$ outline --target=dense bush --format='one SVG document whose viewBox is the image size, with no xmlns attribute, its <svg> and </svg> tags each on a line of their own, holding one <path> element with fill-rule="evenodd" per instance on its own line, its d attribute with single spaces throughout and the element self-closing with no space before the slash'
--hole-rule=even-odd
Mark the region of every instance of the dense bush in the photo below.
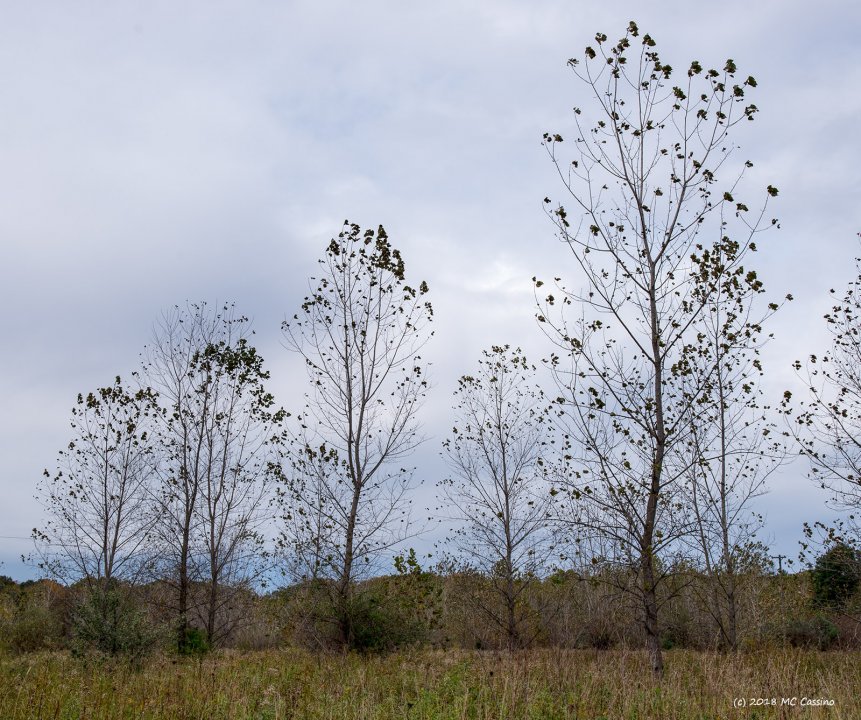
<svg viewBox="0 0 861 720">
<path fill-rule="evenodd" d="M 425 629 L 413 618 L 406 616 L 396 602 L 380 593 L 371 591 L 363 591 L 354 596 L 349 608 L 349 619 L 351 628 L 350 649 L 362 652 L 383 652 L 421 643 L 426 637 Z"/>
<path fill-rule="evenodd" d="M 427 636 L 425 629 L 405 608 L 404 601 L 388 592 L 388 578 L 370 581 L 355 587 L 345 608 L 338 604 L 338 595 L 326 580 L 305 583 L 278 593 L 270 604 L 270 613 L 283 628 L 282 633 L 285 642 L 313 650 L 339 650 L 348 649 L 360 652 L 382 652 L 422 642 Z M 344 648 L 344 634 L 348 642 Z"/>
<path fill-rule="evenodd" d="M 5 583 L 0 594 L 0 646 L 12 652 L 19 653 L 62 648 L 66 640 L 69 600 L 69 589 L 50 581 L 28 581 L 19 585 Z"/>
<path fill-rule="evenodd" d="M 813 590 L 814 602 L 818 607 L 839 609 L 843 607 L 857 589 L 861 580 L 861 557 L 856 549 L 843 543 L 837 543 L 817 559 L 811 574 Z"/>
<path fill-rule="evenodd" d="M 6 641 L 10 649 L 16 652 L 31 652 L 41 650 L 57 649 L 63 643 L 62 622 L 48 607 L 27 603 L 16 612 L 11 621 Z"/>
<path fill-rule="evenodd" d="M 211 647 L 204 631 L 195 627 L 188 627 L 185 631 L 182 640 L 177 649 L 181 655 L 201 657 L 210 651 Z"/>
<path fill-rule="evenodd" d="M 811 618 L 791 620 L 786 624 L 784 632 L 785 639 L 791 646 L 801 648 L 827 650 L 835 644 L 839 637 L 838 629 L 830 620 L 821 614 L 817 614 Z"/>
<path fill-rule="evenodd" d="M 158 639 L 158 635 L 143 611 L 137 606 L 128 589 L 113 581 L 94 584 L 86 588 L 73 616 L 73 650 L 80 655 L 91 651 L 112 656 L 123 655 L 139 660 L 153 649 Z"/>
</svg>

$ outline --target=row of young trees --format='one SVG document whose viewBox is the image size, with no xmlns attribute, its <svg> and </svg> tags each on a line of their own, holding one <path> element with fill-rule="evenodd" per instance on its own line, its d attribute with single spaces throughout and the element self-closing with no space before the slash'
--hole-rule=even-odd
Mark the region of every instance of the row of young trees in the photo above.
<svg viewBox="0 0 861 720">
<path fill-rule="evenodd" d="M 710 580 L 703 591 L 725 647 L 737 647 L 737 582 L 761 522 L 750 507 L 785 456 L 759 386 L 765 322 L 781 304 L 763 300 L 764 283 L 750 266 L 759 233 L 778 224 L 765 213 L 777 190 L 769 185 L 754 210 L 740 198 L 749 161 L 734 170 L 730 130 L 757 115 L 748 95 L 757 83 L 729 60 L 719 69 L 705 69 L 697 60 L 679 74 L 660 58 L 653 39 L 632 22 L 616 44 L 600 33 L 581 61 L 568 61 L 591 95 L 591 124 L 576 107 L 572 155 L 560 134 L 545 133 L 544 144 L 561 180 L 565 203 L 545 201 L 577 274 L 574 282 L 534 280 L 539 325 L 556 347 L 547 361 L 555 391 L 543 393 L 523 352 L 505 345 L 486 351 L 475 374 L 462 377 L 456 391 L 454 427 L 443 448 L 452 474 L 440 485 L 444 516 L 455 522 L 454 546 L 459 561 L 488 574 L 500 601 L 485 608 L 515 646 L 529 641 L 518 598 L 551 566 L 600 567 L 639 608 L 654 673 L 663 673 L 661 638 L 662 588 L 681 561 L 696 563 Z M 80 398 L 73 415 L 73 441 L 40 492 L 52 520 L 38 535 L 43 562 L 60 577 L 102 586 L 116 579 L 158 578 L 172 589 L 179 647 L 199 624 L 214 645 L 231 628 L 231 589 L 270 577 L 274 565 L 311 590 L 343 647 L 355 641 L 356 578 L 415 531 L 408 507 L 415 476 L 404 460 L 421 440 L 417 414 L 428 387 L 422 349 L 432 335 L 427 284 L 408 285 L 403 259 L 384 233 L 349 224 L 331 241 L 301 308 L 282 326 L 286 346 L 305 360 L 310 388 L 303 411 L 290 419 L 264 387 L 269 375 L 250 341 L 249 321 L 229 307 L 180 307 L 164 316 L 134 378 Z M 811 370 L 837 398 L 820 390 L 789 425 L 823 477 L 838 484 L 838 498 L 857 507 L 859 474 L 853 431 L 857 426 L 857 304 L 852 291 L 828 318 L 837 331 L 834 353 Z M 274 506 L 281 521 L 274 551 L 267 542 Z M 206 602 L 190 600 L 202 583 Z"/>
<path fill-rule="evenodd" d="M 157 324 L 152 345 L 145 350 L 143 368 L 125 385 L 118 376 L 112 385 L 79 397 L 72 415 L 73 440 L 60 455 L 57 472 L 46 472 L 39 494 L 49 512 L 47 526 L 34 532 L 42 567 L 66 582 L 83 579 L 95 593 L 111 593 L 117 581 L 161 580 L 172 588 L 178 647 L 183 648 L 189 640 L 192 584 L 206 582 L 207 600 L 196 608 L 209 642 L 217 644 L 236 620 L 229 611 L 231 595 L 235 586 L 254 582 L 264 568 L 261 562 L 270 487 L 277 475 L 278 459 L 275 451 L 281 441 L 283 410 L 273 410 L 274 401 L 263 385 L 269 376 L 250 340 L 249 322 L 229 305 L 212 310 L 203 304 L 168 311 Z"/>
</svg>

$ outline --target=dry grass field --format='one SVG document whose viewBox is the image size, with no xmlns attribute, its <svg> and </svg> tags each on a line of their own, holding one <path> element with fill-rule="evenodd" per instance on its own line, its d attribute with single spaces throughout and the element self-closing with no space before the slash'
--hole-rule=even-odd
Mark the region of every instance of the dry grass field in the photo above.
<svg viewBox="0 0 861 720">
<path fill-rule="evenodd" d="M 137 669 L 122 663 L 86 662 L 61 652 L 0 658 L 0 719 L 9 720 L 40 718 L 259 719 L 305 718 L 343 720 L 404 718 L 427 719 L 542 719 L 673 720 L 735 718 L 826 718 L 849 720 L 861 718 L 861 660 L 859 653 L 788 650 L 731 655 L 675 650 L 667 653 L 667 676 L 659 686 L 651 681 L 645 654 L 637 651 L 583 651 L 539 650 L 509 653 L 419 650 L 384 656 L 316 655 L 298 651 L 222 652 L 196 660 L 159 656 Z M 834 701 L 830 707 L 801 704 L 811 700 Z M 750 706 L 757 699 L 767 704 Z"/>
</svg>

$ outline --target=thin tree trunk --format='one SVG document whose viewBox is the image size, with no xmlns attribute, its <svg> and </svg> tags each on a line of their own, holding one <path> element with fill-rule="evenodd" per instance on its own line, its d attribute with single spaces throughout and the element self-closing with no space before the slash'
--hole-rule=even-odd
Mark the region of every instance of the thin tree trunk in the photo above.
<svg viewBox="0 0 861 720">
<path fill-rule="evenodd" d="M 181 651 L 185 650 L 188 634 L 188 581 L 187 564 L 184 558 L 180 565 L 179 574 L 178 620 L 177 631 L 177 648 Z"/>
<path fill-rule="evenodd" d="M 737 624 L 737 604 L 736 597 L 735 576 L 733 575 L 729 578 L 730 586 L 727 594 L 728 606 L 728 640 L 730 649 L 735 653 L 738 649 Z"/>
<path fill-rule="evenodd" d="M 516 592 L 513 574 L 513 569 L 509 550 L 509 556 L 506 562 L 506 597 L 507 623 L 507 642 L 509 650 L 513 650 L 520 646 L 520 639 L 516 614 Z"/>
<path fill-rule="evenodd" d="M 347 524 L 345 542 L 344 561 L 338 591 L 340 640 L 343 648 L 348 649 L 353 643 L 352 615 L 350 606 L 352 583 L 352 569 L 354 558 L 354 535 L 360 497 L 360 486 L 358 482 L 354 482 L 354 491 Z"/>
<path fill-rule="evenodd" d="M 654 261 L 650 261 L 650 290 L 649 297 L 651 321 L 651 348 L 654 373 L 655 413 L 655 452 L 650 481 L 641 551 L 641 560 L 646 632 L 650 660 L 654 676 L 658 679 L 663 678 L 664 666 L 658 620 L 658 609 L 654 568 L 654 537 L 666 444 L 666 435 L 663 399 L 663 362 L 656 296 L 656 277 Z M 646 227 L 644 218 L 642 228 Z M 644 233 L 644 245 L 646 245 L 646 238 Z"/>
<path fill-rule="evenodd" d="M 180 652 L 185 651 L 188 638 L 189 579 L 188 566 L 189 544 L 189 526 L 187 522 L 183 529 L 183 534 L 179 567 L 178 623 L 177 628 L 177 647 Z"/>
<path fill-rule="evenodd" d="M 216 639 L 216 616 L 219 586 L 214 574 L 210 586 L 209 599 L 207 617 L 207 637 L 210 647 L 214 647 Z"/>
</svg>

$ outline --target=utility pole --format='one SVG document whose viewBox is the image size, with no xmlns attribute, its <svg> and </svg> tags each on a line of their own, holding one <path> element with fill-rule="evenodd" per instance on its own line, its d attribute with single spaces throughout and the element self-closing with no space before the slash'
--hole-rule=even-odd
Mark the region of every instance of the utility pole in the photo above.
<svg viewBox="0 0 861 720">
<path fill-rule="evenodd" d="M 786 604 L 785 599 L 785 590 L 783 577 L 782 560 L 787 558 L 787 556 L 780 554 L 771 557 L 778 560 L 778 572 L 779 580 L 778 580 L 780 591 L 781 612 L 785 615 Z"/>
</svg>

